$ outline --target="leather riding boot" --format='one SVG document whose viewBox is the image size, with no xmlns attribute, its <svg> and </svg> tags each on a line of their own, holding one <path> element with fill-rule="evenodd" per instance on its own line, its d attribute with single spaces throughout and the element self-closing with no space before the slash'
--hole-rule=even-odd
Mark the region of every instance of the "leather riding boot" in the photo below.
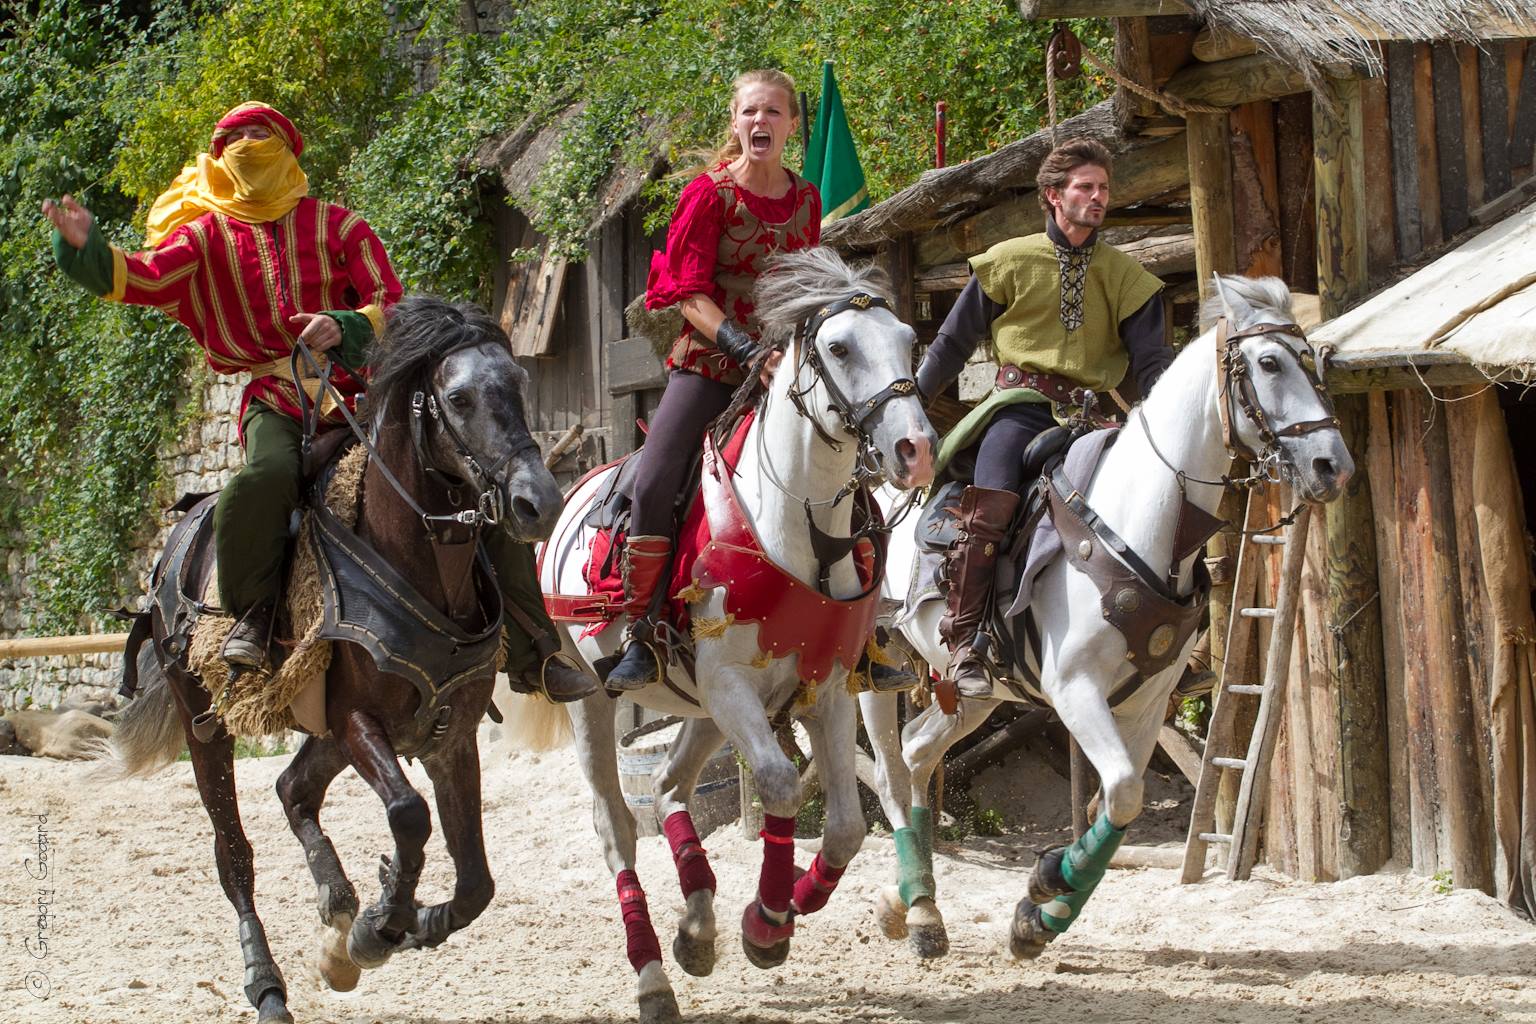
<svg viewBox="0 0 1536 1024">
<path fill-rule="evenodd" d="M 226 639 L 221 651 L 222 657 L 232 667 L 243 669 L 263 669 L 268 665 L 269 649 L 275 615 L 275 601 L 269 597 L 252 606 L 237 622 Z"/>
<path fill-rule="evenodd" d="M 1019 493 L 1009 490 L 998 490 L 968 486 L 962 497 L 959 521 L 960 536 L 945 557 L 946 611 L 940 623 L 940 633 L 954 655 L 950 672 L 960 696 L 986 700 L 992 696 L 992 684 L 979 658 L 972 653 L 972 646 L 981 627 L 994 580 L 994 569 L 998 553 L 1020 501 Z"/>
<path fill-rule="evenodd" d="M 548 656 L 522 673 L 519 680 L 522 685 L 514 688 L 521 692 L 540 693 L 553 703 L 564 703 L 579 700 L 598 691 L 601 685 L 592 675 L 576 666 L 557 653 Z"/>
<path fill-rule="evenodd" d="M 635 636 L 636 626 L 650 623 L 648 616 L 658 586 L 670 563 L 672 544 L 670 537 L 651 535 L 627 537 L 622 563 L 625 593 L 624 611 L 631 618 L 630 635 L 620 660 L 604 681 L 609 691 L 622 691 L 642 688 L 659 680 L 661 667 L 650 645 Z"/>
</svg>

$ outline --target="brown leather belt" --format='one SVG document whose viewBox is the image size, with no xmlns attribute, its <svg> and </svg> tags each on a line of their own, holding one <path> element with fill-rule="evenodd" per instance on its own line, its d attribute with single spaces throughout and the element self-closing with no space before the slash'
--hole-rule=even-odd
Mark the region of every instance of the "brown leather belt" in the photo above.
<svg viewBox="0 0 1536 1024">
<path fill-rule="evenodd" d="M 1088 388 L 1064 376 L 1032 370 L 1009 364 L 1000 366 L 996 378 L 996 387 L 1001 390 L 1021 388 L 1027 388 L 1037 391 L 1054 402 L 1069 405 L 1081 404 Z"/>
</svg>

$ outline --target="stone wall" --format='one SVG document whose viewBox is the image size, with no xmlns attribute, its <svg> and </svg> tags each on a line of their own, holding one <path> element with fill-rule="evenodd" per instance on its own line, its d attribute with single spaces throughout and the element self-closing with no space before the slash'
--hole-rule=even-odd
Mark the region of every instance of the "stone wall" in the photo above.
<svg viewBox="0 0 1536 1024">
<path fill-rule="evenodd" d="M 188 374 L 188 392 L 198 403 L 199 412 L 192 416 L 180 440 L 161 454 L 161 478 L 164 483 L 155 503 L 164 508 L 185 492 L 219 490 L 241 463 L 235 416 L 246 377 L 213 377 L 200 367 Z M 110 701 L 121 679 L 121 655 L 101 654 L 0 659 L 0 709 Z M 0 548 L 6 574 L 0 580 L 0 638 L 36 635 L 28 609 L 33 593 L 31 578 L 37 556 L 25 553 L 24 537 L 10 536 Z M 135 547 L 132 565 L 143 591 L 151 565 L 161 549 L 173 522 L 158 516 L 145 529 L 143 542 Z M 101 632 L 121 632 L 124 626 L 111 618 L 95 623 Z"/>
</svg>

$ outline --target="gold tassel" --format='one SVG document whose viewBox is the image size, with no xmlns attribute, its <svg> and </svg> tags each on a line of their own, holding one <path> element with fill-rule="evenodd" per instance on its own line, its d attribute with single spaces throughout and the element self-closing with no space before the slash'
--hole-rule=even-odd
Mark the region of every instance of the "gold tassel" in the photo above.
<svg viewBox="0 0 1536 1024">
<path fill-rule="evenodd" d="M 817 700 L 817 686 L 802 679 L 794 697 L 794 709 L 802 711 L 815 707 Z"/>
<path fill-rule="evenodd" d="M 865 653 L 871 663 L 886 666 L 895 666 L 900 663 L 882 647 L 875 640 L 872 636 L 866 642 Z"/>
<path fill-rule="evenodd" d="M 753 669 L 763 669 L 769 666 L 774 658 L 766 651 L 760 651 L 758 655 L 754 657 L 750 664 Z"/>
<path fill-rule="evenodd" d="M 710 618 L 696 617 L 693 621 L 692 633 L 696 642 L 701 640 L 721 638 L 734 620 L 734 616 L 728 615 L 723 618 Z"/>
<path fill-rule="evenodd" d="M 686 603 L 693 603 L 702 600 L 712 592 L 694 582 L 675 595 L 676 600 Z"/>
</svg>

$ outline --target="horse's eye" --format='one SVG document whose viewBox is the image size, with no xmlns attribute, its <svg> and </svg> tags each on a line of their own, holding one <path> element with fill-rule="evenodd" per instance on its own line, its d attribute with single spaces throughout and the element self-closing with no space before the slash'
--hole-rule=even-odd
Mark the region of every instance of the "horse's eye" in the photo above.
<svg viewBox="0 0 1536 1024">
<path fill-rule="evenodd" d="M 1258 363 L 1261 369 L 1269 373 L 1275 373 L 1280 371 L 1280 362 L 1274 355 L 1264 355 L 1259 358 Z"/>
<path fill-rule="evenodd" d="M 471 404 L 468 396 L 463 390 L 454 390 L 446 396 L 446 401 L 456 409 L 465 409 Z"/>
<path fill-rule="evenodd" d="M 833 342 L 828 345 L 828 351 L 834 356 L 840 358 L 846 357 L 848 353 L 848 348 L 844 343 L 838 342 Z"/>
</svg>

